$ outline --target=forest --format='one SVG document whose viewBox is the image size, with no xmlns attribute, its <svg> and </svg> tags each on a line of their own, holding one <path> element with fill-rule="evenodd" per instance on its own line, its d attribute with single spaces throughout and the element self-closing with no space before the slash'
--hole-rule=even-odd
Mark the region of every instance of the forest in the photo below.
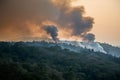
<svg viewBox="0 0 120 80">
<path fill-rule="evenodd" d="M 85 49 L 80 52 L 73 52 L 67 49 L 61 49 L 58 45 L 49 47 L 43 46 L 37 47 L 39 46 L 29 46 L 25 44 L 27 42 L 0 42 L 0 80 L 120 80 L 120 58 L 115 57 L 108 54 L 104 54 L 100 52 L 94 52 L 93 50 L 89 50 Z"/>
</svg>

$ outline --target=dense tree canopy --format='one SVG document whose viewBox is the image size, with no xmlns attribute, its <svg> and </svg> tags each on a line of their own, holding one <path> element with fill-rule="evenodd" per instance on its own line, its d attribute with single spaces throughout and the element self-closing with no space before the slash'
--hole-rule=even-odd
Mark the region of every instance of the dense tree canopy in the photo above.
<svg viewBox="0 0 120 80">
<path fill-rule="evenodd" d="M 78 53 L 73 52 L 66 49 L 62 49 L 58 46 L 45 47 L 31 46 L 26 45 L 24 42 L 15 42 L 17 43 L 11 42 L 0 42 L 0 80 L 120 80 L 120 58 L 118 58 L 105 54 L 97 52 L 93 52 L 92 50 L 83 50 L 82 52 Z"/>
</svg>

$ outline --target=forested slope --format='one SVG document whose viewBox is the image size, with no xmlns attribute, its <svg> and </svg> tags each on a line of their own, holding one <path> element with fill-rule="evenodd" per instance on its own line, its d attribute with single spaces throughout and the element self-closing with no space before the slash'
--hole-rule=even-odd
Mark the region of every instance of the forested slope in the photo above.
<svg viewBox="0 0 120 80">
<path fill-rule="evenodd" d="M 26 45 L 22 42 L 17 42 L 13 44 L 14 43 L 6 42 L 0 42 L 0 80 L 120 80 L 120 58 L 118 58 L 105 54 L 97 52 L 94 52 L 90 50 L 83 50 L 82 52 L 78 53 L 73 52 L 66 49 L 62 49 L 58 46 L 45 47 L 29 46 Z"/>
</svg>

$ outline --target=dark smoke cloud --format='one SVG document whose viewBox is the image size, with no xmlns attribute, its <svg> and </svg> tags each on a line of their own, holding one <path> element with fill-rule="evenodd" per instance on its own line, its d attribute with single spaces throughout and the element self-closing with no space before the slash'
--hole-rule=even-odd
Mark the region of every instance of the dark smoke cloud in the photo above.
<svg viewBox="0 0 120 80">
<path fill-rule="evenodd" d="M 16 35 L 20 37 L 25 36 L 31 36 L 33 34 L 31 29 L 30 28 L 32 27 L 27 24 L 33 24 L 40 25 L 43 21 L 51 19 L 51 20 L 54 19 L 54 18 L 57 14 L 57 10 L 55 6 L 53 4 L 51 0 L 0 0 L 0 36 L 3 36 L 3 38 L 12 37 L 14 37 Z M 39 33 L 42 33 L 42 29 L 41 32 Z"/>
<path fill-rule="evenodd" d="M 44 34 L 44 27 L 40 25 L 44 22 L 47 20 L 53 22 L 58 25 L 57 27 L 62 30 L 69 31 L 71 30 L 71 32 L 67 32 L 72 36 L 84 37 L 83 36 L 83 34 L 86 34 L 92 29 L 94 21 L 93 21 L 94 19 L 90 17 L 84 17 L 85 11 L 83 6 L 75 7 L 71 7 L 71 5 L 70 5 L 73 0 L 0 0 L 0 37 L 1 35 L 0 39 L 3 38 L 3 39 L 7 37 L 26 37 L 26 36 L 28 37 L 33 35 L 33 31 L 34 33 L 36 32 L 32 30 L 35 29 L 39 29 L 35 27 L 30 28 L 32 27 L 29 25 L 38 25 L 40 26 L 39 30 L 37 30 L 40 34 Z"/>
<path fill-rule="evenodd" d="M 79 36 L 83 38 L 83 40 L 92 41 L 94 41 L 95 37 L 95 36 L 96 35 L 87 33 L 92 29 L 94 21 L 94 20 L 93 18 L 88 16 L 86 17 L 84 16 L 85 12 L 84 8 L 83 6 L 75 7 L 71 7 L 69 2 L 72 0 L 67 0 L 63 2 L 61 2 L 57 1 L 58 5 L 57 3 L 58 6 L 57 6 L 60 12 L 59 11 L 59 15 L 57 23 L 61 25 L 62 27 L 63 28 L 67 30 L 70 29 L 72 30 L 71 36 Z M 84 37 L 83 35 L 84 33 Z"/>
<path fill-rule="evenodd" d="M 86 34 L 82 35 L 83 39 L 83 41 L 88 42 L 94 42 L 95 38 L 95 35 L 91 33 Z"/>
<path fill-rule="evenodd" d="M 91 17 L 84 17 L 84 12 L 85 14 L 84 7 L 80 6 L 81 7 L 71 7 L 69 6 L 65 7 L 67 6 L 62 6 L 60 9 L 60 14 L 57 22 L 65 28 L 68 29 L 72 29 L 73 32 L 70 34 L 74 36 L 79 36 L 88 32 L 92 29 L 94 21 L 92 20 L 95 20 Z"/>
<path fill-rule="evenodd" d="M 60 40 L 57 38 L 58 34 L 58 30 L 56 26 L 52 25 L 49 25 L 45 26 L 45 29 L 47 33 L 51 35 L 52 39 L 56 42 L 58 42 Z"/>
</svg>

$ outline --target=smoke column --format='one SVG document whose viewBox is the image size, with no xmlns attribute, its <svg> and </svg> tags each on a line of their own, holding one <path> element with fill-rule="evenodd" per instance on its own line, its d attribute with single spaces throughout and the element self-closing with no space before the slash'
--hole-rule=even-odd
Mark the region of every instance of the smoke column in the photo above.
<svg viewBox="0 0 120 80">
<path fill-rule="evenodd" d="M 52 0 L 0 0 L 0 40 L 2 40 L 7 39 L 5 40 L 11 39 L 16 40 L 16 38 L 23 40 L 28 37 L 36 36 L 36 33 L 37 35 L 38 33 L 40 38 L 40 35 L 45 35 L 44 30 L 44 28 L 40 25 L 46 20 L 54 20 L 56 16 L 58 13 L 57 14 L 57 10 L 56 8 L 52 2 Z M 39 25 L 39 29 L 38 27 Z"/>
<path fill-rule="evenodd" d="M 43 34 L 47 36 L 49 34 L 45 34 L 45 26 L 41 26 L 43 22 L 47 21 L 45 20 L 52 22 L 57 25 L 58 25 L 59 31 L 60 33 L 60 31 L 62 32 L 61 34 L 68 36 L 69 33 L 69 37 L 75 36 L 79 38 L 80 37 L 84 39 L 83 33 L 84 34 L 88 34 L 88 33 L 93 27 L 94 20 L 93 18 L 88 16 L 84 16 L 85 12 L 85 10 L 83 6 L 73 7 L 71 6 L 71 2 L 75 0 L 0 0 L 0 37 L 1 35 L 0 39 L 14 38 L 19 37 L 23 37 L 22 39 L 29 37 L 36 36 L 36 34 L 43 35 Z M 49 32 L 49 33 L 55 41 L 57 39 L 56 37 L 58 36 L 57 29 L 54 29 L 55 32 Z M 35 26 L 39 26 L 39 28 L 37 27 Z M 55 33 L 54 35 L 51 33 Z M 51 29 L 50 25 L 49 28 Z M 67 33 L 68 34 L 63 34 L 65 33 Z M 61 31 L 62 30 L 63 30 L 65 31 Z M 31 26 L 32 25 L 34 26 Z"/>
<path fill-rule="evenodd" d="M 95 35 L 91 33 L 90 34 L 88 33 L 93 27 L 94 21 L 93 21 L 94 19 L 93 18 L 88 16 L 84 16 L 85 12 L 84 7 L 82 6 L 75 7 L 71 7 L 70 2 L 72 0 L 68 0 L 61 2 L 59 1 L 60 0 L 56 1 L 57 6 L 60 12 L 59 11 L 59 16 L 56 22 L 62 26 L 62 28 L 66 29 L 67 30 L 71 29 L 73 31 L 69 34 L 71 34 L 71 36 L 76 36 L 80 37 L 84 40 L 87 41 L 85 40 L 90 41 L 94 41 L 95 37 Z"/>
<path fill-rule="evenodd" d="M 56 43 L 60 40 L 57 38 L 58 34 L 58 30 L 56 26 L 52 25 L 48 25 L 44 27 L 46 28 L 45 29 L 47 33 L 51 35 L 52 38 Z"/>
<path fill-rule="evenodd" d="M 95 38 L 95 35 L 91 33 L 87 33 L 89 34 L 85 34 L 81 37 L 83 37 L 83 41 L 88 42 L 94 42 Z"/>
</svg>

